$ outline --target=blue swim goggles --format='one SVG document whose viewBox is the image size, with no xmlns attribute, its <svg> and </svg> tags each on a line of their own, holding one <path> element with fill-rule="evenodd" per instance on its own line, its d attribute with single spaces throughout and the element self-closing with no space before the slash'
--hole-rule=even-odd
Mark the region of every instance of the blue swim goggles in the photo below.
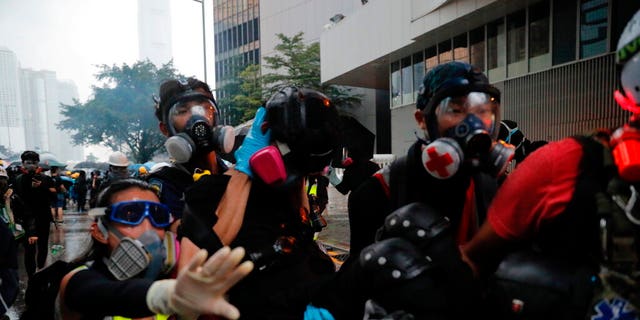
<svg viewBox="0 0 640 320">
<path fill-rule="evenodd" d="M 170 209 L 165 205 L 160 203 L 148 201 L 123 201 L 108 206 L 105 212 L 110 221 L 132 226 L 139 225 L 143 221 L 145 217 L 148 217 L 152 225 L 159 228 L 165 228 L 171 224 L 171 218 Z"/>
</svg>

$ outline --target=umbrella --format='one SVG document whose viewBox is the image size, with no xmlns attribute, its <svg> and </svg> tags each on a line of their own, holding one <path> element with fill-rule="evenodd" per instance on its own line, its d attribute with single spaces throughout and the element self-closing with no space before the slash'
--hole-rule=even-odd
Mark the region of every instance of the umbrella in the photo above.
<svg viewBox="0 0 640 320">
<path fill-rule="evenodd" d="M 75 180 L 70 177 L 61 175 L 60 178 L 62 183 L 65 187 L 68 190 L 74 182 L 74 181 Z"/>
<path fill-rule="evenodd" d="M 373 158 L 375 139 L 375 134 L 370 131 L 352 116 L 340 116 L 340 126 L 342 137 L 342 141 L 341 145 L 348 150 L 348 156 L 353 159 L 362 160 L 368 160 Z"/>
</svg>

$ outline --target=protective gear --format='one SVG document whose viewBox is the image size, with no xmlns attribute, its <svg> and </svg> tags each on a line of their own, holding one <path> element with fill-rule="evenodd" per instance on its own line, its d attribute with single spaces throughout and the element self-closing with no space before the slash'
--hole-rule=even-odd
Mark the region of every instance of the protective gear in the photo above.
<svg viewBox="0 0 640 320">
<path fill-rule="evenodd" d="M 380 290 L 392 287 L 405 281 L 410 280 L 418 276 L 430 268 L 430 262 L 407 240 L 400 238 L 390 238 L 375 243 L 364 248 L 361 252 L 359 258 L 359 263 L 365 271 L 372 274 L 373 287 Z"/>
<path fill-rule="evenodd" d="M 255 171 L 258 177 L 268 185 L 280 185 L 287 179 L 287 175 L 285 166 L 278 148 L 273 146 L 269 146 L 259 150 L 252 155 L 249 162 L 251 168 L 249 172 Z M 242 165 L 243 170 L 247 170 Z M 237 152 L 236 157 L 237 159 Z"/>
<path fill-rule="evenodd" d="M 613 151 L 614 160 L 618 169 L 619 176 L 624 180 L 628 182 L 640 182 L 640 132 L 637 121 L 632 120 L 637 117 L 633 115 L 631 124 L 627 124 L 613 132 L 611 137 L 610 144 Z"/>
<path fill-rule="evenodd" d="M 640 73 L 640 57 L 638 54 L 640 51 L 640 11 L 638 11 L 627 24 L 619 39 L 617 46 L 616 59 L 617 63 L 623 66 L 620 78 L 620 84 L 619 89 L 614 92 L 614 98 L 623 109 L 636 113 L 640 113 L 640 83 L 638 77 Z"/>
<path fill-rule="evenodd" d="M 201 250 L 194 255 L 186 267 L 180 271 L 176 279 L 160 280 L 153 283 L 147 292 L 146 299 L 147 305 L 152 312 L 163 314 L 178 314 L 181 319 L 188 318 L 196 319 L 198 315 L 218 315 L 230 319 L 237 319 L 240 315 L 239 311 L 224 298 L 228 289 L 249 273 L 254 265 L 250 262 L 240 263 L 245 251 L 241 248 L 236 248 L 231 251 L 227 246 L 215 252 L 205 263 L 207 255 L 206 250 Z"/>
<path fill-rule="evenodd" d="M 175 257 L 168 257 L 170 253 L 175 256 L 175 252 L 167 250 L 166 242 L 173 241 L 173 234 L 169 232 L 165 232 L 165 240 L 161 239 L 154 230 L 148 230 L 136 239 L 125 237 L 113 227 L 110 231 L 118 237 L 120 241 L 118 245 L 112 252 L 109 258 L 104 258 L 105 265 L 115 278 L 119 280 L 124 280 L 132 278 L 140 274 L 144 271 L 143 277 L 149 279 L 156 279 L 162 272 L 172 268 L 173 264 L 169 266 L 165 265 L 166 260 L 175 263 Z"/>
<path fill-rule="evenodd" d="M 426 248 L 433 241 L 443 234 L 450 228 L 450 221 L 447 217 L 439 215 L 434 209 L 424 203 L 414 202 L 398 209 L 388 215 L 383 226 L 376 232 L 376 240 L 378 240 L 395 237 L 401 237 L 409 241 L 420 248 Z"/>
<path fill-rule="evenodd" d="M 127 167 L 131 164 L 125 154 L 119 151 L 116 151 L 111 154 L 108 159 L 108 164 L 112 166 L 121 167 Z"/>
<path fill-rule="evenodd" d="M 490 84 L 486 76 L 478 69 L 467 63 L 457 61 L 453 61 L 436 66 L 427 73 L 419 90 L 416 107 L 422 111 L 427 121 L 427 131 L 429 140 L 433 140 L 440 137 L 437 120 L 435 113 L 438 105 L 441 104 L 442 100 L 449 97 L 453 98 L 466 96 L 473 92 L 486 94 L 492 99 L 491 103 L 495 105 L 493 123 L 485 129 L 490 133 L 494 139 L 498 135 L 499 113 L 500 91 Z M 483 96 L 475 94 L 468 97 L 471 98 L 479 98 Z M 472 100 L 470 102 L 476 102 Z"/>
<path fill-rule="evenodd" d="M 242 144 L 234 155 L 236 159 L 235 169 L 246 174 L 250 177 L 253 176 L 251 160 L 254 155 L 259 151 L 266 154 L 258 155 L 255 161 L 256 167 L 261 173 L 267 173 L 265 176 L 259 176 L 268 184 L 275 183 L 276 175 L 272 179 L 268 173 L 270 171 L 274 168 L 276 173 L 280 173 L 282 169 L 276 162 L 270 161 L 279 158 L 272 155 L 271 159 L 265 159 L 265 165 L 261 167 L 262 158 L 269 155 L 270 150 L 260 150 L 270 145 L 271 139 L 271 132 L 269 128 L 263 133 L 262 128 L 267 113 L 265 107 L 260 107 L 256 112 L 252 125 Z M 270 167 L 270 165 L 275 165 L 275 167 Z M 262 170 L 265 166 L 266 170 Z"/>
<path fill-rule="evenodd" d="M 0 166 L 0 177 L 8 178 L 8 174 L 4 167 Z"/>
<path fill-rule="evenodd" d="M 27 174 L 28 173 L 38 173 L 39 166 L 39 161 L 35 160 L 23 160 L 23 167 Z"/>
<path fill-rule="evenodd" d="M 126 179 L 129 178 L 129 172 L 127 167 L 125 166 L 110 166 L 107 175 L 110 180 Z"/>
<path fill-rule="evenodd" d="M 171 216 L 169 208 L 165 205 L 157 202 L 145 201 L 122 201 L 106 207 L 106 213 L 109 217 L 109 220 L 123 224 L 135 226 L 140 224 L 147 216 L 152 225 L 158 228 L 165 228 L 171 224 Z"/>
<path fill-rule="evenodd" d="M 335 107 L 327 96 L 315 90 L 303 88 L 286 87 L 273 95 L 266 104 L 268 126 L 272 131 L 272 135 L 282 156 L 289 175 L 302 176 L 315 172 L 321 172 L 330 162 L 333 157 L 333 153 L 338 149 L 339 134 L 336 124 L 339 120 L 337 111 Z"/>
<path fill-rule="evenodd" d="M 515 152 L 514 147 L 501 141 L 497 142 L 493 140 L 480 119 L 473 114 L 468 114 L 463 121 L 447 131 L 447 137 L 437 139 L 424 147 L 422 155 L 423 165 L 429 174 L 440 179 L 446 179 L 454 176 L 465 161 L 485 172 L 497 177 L 504 173 Z"/>
<path fill-rule="evenodd" d="M 193 115 L 189 119 L 183 132 L 177 133 L 167 139 L 165 143 L 165 147 L 171 158 L 178 163 L 185 163 L 192 159 L 194 155 L 208 154 L 212 151 L 217 151 L 225 153 L 229 153 L 233 148 L 235 136 L 232 126 L 219 126 L 211 127 L 205 116 L 192 111 Z"/>
</svg>

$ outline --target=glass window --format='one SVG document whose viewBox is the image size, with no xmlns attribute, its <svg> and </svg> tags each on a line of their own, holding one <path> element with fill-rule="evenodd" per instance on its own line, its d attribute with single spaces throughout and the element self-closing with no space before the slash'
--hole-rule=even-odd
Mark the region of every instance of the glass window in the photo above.
<svg viewBox="0 0 640 320">
<path fill-rule="evenodd" d="M 467 35 L 468 34 L 464 33 L 453 38 L 453 50 L 454 60 L 459 61 L 469 62 L 469 52 L 467 43 Z"/>
<path fill-rule="evenodd" d="M 402 80 L 401 84 L 402 92 L 402 103 L 405 104 L 409 103 L 413 101 L 413 73 L 411 60 L 411 56 L 401 59 L 401 76 Z"/>
<path fill-rule="evenodd" d="M 522 10 L 507 16 L 507 37 L 508 35 L 507 44 L 507 59 L 509 64 L 524 60 L 526 55 L 526 32 L 525 28 L 526 14 L 524 10 Z"/>
<path fill-rule="evenodd" d="M 553 64 L 556 65 L 572 61 L 576 59 L 576 30 L 577 10 L 575 1 L 553 1 L 553 48 L 552 52 L 553 58 Z"/>
<path fill-rule="evenodd" d="M 438 44 L 438 51 L 439 63 L 442 64 L 451 61 L 453 61 L 453 57 L 451 41 L 450 39 L 447 40 L 442 42 Z"/>
<path fill-rule="evenodd" d="M 423 55 L 423 51 L 413 54 L 413 90 L 414 92 L 413 97 L 415 98 L 424 77 L 425 69 L 425 64 Z"/>
<path fill-rule="evenodd" d="M 259 38 L 259 19 L 257 18 L 253 20 L 253 31 L 254 33 L 253 38 L 256 40 L 260 39 Z"/>
<path fill-rule="evenodd" d="M 436 46 L 428 47 L 425 51 L 425 71 L 427 71 L 438 65 L 438 59 L 437 50 Z"/>
<path fill-rule="evenodd" d="M 485 50 L 485 41 L 484 26 L 478 28 L 473 30 L 469 33 L 470 49 L 470 63 L 484 71 L 484 64 Z"/>
<path fill-rule="evenodd" d="M 501 18 L 487 25 L 487 69 L 492 69 L 505 66 L 506 62 L 506 56 L 504 47 L 505 43 L 505 28 L 504 23 L 502 18 Z"/>
<path fill-rule="evenodd" d="M 400 84 L 401 86 L 400 69 L 400 62 L 396 61 L 391 64 L 391 96 L 392 106 L 397 106 L 401 105 Z"/>
<path fill-rule="evenodd" d="M 580 10 L 580 58 L 585 58 L 600 54 L 605 53 L 607 49 L 607 33 L 608 11 L 608 0 L 582 0 Z"/>
<path fill-rule="evenodd" d="M 549 1 L 544 1 L 530 7 L 529 12 L 529 58 L 531 58 L 549 53 Z"/>
</svg>

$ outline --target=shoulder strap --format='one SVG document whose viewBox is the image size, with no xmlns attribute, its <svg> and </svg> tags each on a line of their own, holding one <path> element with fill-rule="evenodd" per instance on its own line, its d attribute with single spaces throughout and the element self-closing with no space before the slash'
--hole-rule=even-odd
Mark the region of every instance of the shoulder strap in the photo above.
<svg viewBox="0 0 640 320">
<path fill-rule="evenodd" d="M 408 197 L 407 182 L 408 178 L 407 176 L 408 156 L 404 155 L 406 156 L 401 157 L 392 163 L 389 167 L 389 174 L 388 179 L 390 191 L 390 201 L 392 210 L 399 208 L 401 205 L 406 204 Z"/>
</svg>

